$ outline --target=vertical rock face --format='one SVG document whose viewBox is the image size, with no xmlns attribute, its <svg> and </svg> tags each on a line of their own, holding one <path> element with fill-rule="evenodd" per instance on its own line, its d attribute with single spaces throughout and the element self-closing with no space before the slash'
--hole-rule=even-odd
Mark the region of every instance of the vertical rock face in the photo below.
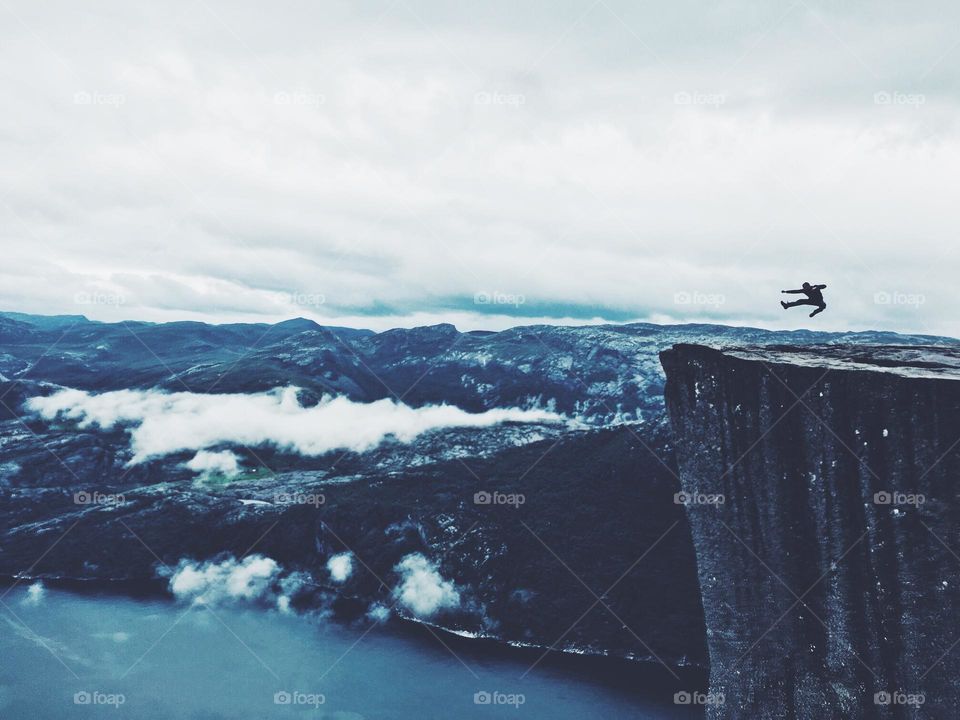
<svg viewBox="0 0 960 720">
<path fill-rule="evenodd" d="M 949 718 L 960 712 L 960 429 L 960 356 L 946 348 L 860 347 L 786 347 L 718 350 L 696 345 L 678 345 L 660 354 L 667 376 L 666 401 L 676 440 L 680 472 L 697 555 L 711 666 L 711 694 L 706 698 L 708 718 Z"/>
</svg>

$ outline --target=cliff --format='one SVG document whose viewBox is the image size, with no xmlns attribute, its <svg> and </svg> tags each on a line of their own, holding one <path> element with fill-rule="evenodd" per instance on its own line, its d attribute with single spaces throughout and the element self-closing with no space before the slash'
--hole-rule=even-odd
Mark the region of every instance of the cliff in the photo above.
<svg viewBox="0 0 960 720">
<path fill-rule="evenodd" d="M 660 355 L 667 377 L 665 394 L 697 557 L 711 668 L 707 718 L 883 718 L 954 717 L 959 703 L 960 639 L 956 623 L 960 601 L 960 506 L 957 488 L 960 452 L 960 355 L 948 348 L 784 346 L 719 350 L 697 345 L 678 345 Z"/>
</svg>

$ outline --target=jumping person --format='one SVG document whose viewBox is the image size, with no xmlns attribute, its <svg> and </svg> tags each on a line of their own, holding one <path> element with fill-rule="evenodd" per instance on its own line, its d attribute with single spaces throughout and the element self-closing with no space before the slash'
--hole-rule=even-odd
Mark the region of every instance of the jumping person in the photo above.
<svg viewBox="0 0 960 720">
<path fill-rule="evenodd" d="M 781 305 L 785 310 L 794 307 L 802 305 L 811 305 L 817 307 L 808 317 L 812 317 L 825 310 L 826 304 L 823 299 L 822 290 L 828 286 L 824 284 L 812 285 L 808 282 L 804 282 L 801 289 L 793 290 L 783 290 L 782 293 L 789 294 L 806 294 L 806 299 L 794 301 L 789 303 L 781 301 Z"/>
</svg>

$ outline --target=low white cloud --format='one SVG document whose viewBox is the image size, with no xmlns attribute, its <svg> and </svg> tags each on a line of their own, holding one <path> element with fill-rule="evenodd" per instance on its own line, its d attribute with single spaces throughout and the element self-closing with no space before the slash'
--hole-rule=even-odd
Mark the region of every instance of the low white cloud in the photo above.
<svg viewBox="0 0 960 720">
<path fill-rule="evenodd" d="M 233 556 L 200 562 L 184 559 L 172 570 L 164 568 L 158 570 L 158 574 L 169 578 L 168 589 L 178 601 L 194 604 L 213 605 L 236 603 L 254 603 L 271 606 L 284 613 L 291 612 L 294 598 L 310 580 L 309 574 L 302 572 L 286 572 L 274 559 L 256 554 L 237 560 Z"/>
<path fill-rule="evenodd" d="M 373 448 L 389 437 L 408 443 L 424 432 L 445 428 L 486 427 L 506 422 L 562 422 L 564 417 L 544 410 L 494 409 L 474 414 L 446 404 L 415 408 L 387 399 L 369 403 L 354 402 L 344 397 L 326 397 L 315 407 L 304 407 L 298 402 L 298 388 L 289 387 L 268 392 L 251 394 L 228 394 L 168 393 L 155 390 L 122 390 L 96 394 L 74 389 L 65 389 L 46 397 L 35 397 L 27 400 L 26 407 L 48 421 L 59 417 L 77 421 L 82 428 L 97 426 L 103 429 L 129 425 L 133 455 L 130 465 L 183 450 L 199 450 L 229 443 L 247 446 L 267 444 L 304 455 L 317 456 L 333 450 L 348 449 L 360 452 Z M 213 460 L 206 456 L 192 460 L 198 467 Z"/>
<path fill-rule="evenodd" d="M 30 585 L 23 600 L 23 605 L 34 606 L 39 605 L 45 597 L 46 591 L 45 587 L 40 580 Z"/>
<path fill-rule="evenodd" d="M 182 560 L 169 579 L 169 590 L 179 600 L 192 603 L 214 605 L 227 601 L 253 601 L 266 598 L 274 594 L 273 587 L 280 573 L 280 567 L 273 559 L 260 555 L 251 555 L 239 561 L 232 557 L 221 561 L 210 561 L 199 563 Z"/>
<path fill-rule="evenodd" d="M 353 555 L 349 552 L 344 552 L 330 557 L 327 563 L 327 568 L 330 573 L 332 580 L 337 583 L 343 583 L 350 577 L 353 571 Z"/>
<path fill-rule="evenodd" d="M 311 579 L 308 573 L 302 572 L 293 572 L 280 579 L 279 584 L 279 590 L 274 599 L 277 609 L 284 613 L 289 613 L 293 611 L 291 604 L 294 596 L 298 594 Z"/>
<path fill-rule="evenodd" d="M 460 595 L 453 583 L 443 578 L 434 564 L 421 554 L 413 553 L 404 557 L 394 568 L 401 576 L 401 582 L 394 592 L 395 599 L 403 606 L 421 618 L 429 617 L 441 610 L 457 608 L 460 604 Z"/>
<path fill-rule="evenodd" d="M 215 474 L 219 474 L 231 479 L 240 473 L 239 459 L 236 454 L 228 450 L 217 452 L 201 450 L 189 461 L 184 465 L 189 469 L 198 473 L 202 479 Z"/>
<path fill-rule="evenodd" d="M 390 616 L 390 608 L 380 603 L 374 603 L 368 609 L 367 616 L 370 620 L 381 623 L 386 621 Z"/>
</svg>

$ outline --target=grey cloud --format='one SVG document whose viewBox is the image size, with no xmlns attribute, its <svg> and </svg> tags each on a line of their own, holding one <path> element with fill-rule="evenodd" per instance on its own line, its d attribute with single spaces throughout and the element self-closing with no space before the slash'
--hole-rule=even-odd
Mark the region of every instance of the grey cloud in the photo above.
<svg viewBox="0 0 960 720">
<path fill-rule="evenodd" d="M 960 11 L 947 2 L 645 4 L 611 0 L 597 4 L 408 2 L 387 7 L 373 2 L 265 6 L 255 2 L 164 5 L 105 3 L 97 14 L 71 3 L 10 3 L 18 19 L 0 28 L 0 61 L 17 68 L 0 95 L 0 240 L 5 254 L 0 301 L 5 309 L 83 313 L 104 319 L 276 319 L 300 314 L 336 324 L 411 324 L 428 317 L 477 326 L 541 313 L 553 321 L 563 317 L 708 319 L 786 327 L 775 293 L 804 279 L 828 282 L 833 303 L 818 325 L 960 334 L 951 302 L 955 201 L 951 185 L 960 158 L 953 30 Z M 523 310 L 469 308 L 476 292 L 520 293 L 530 300 Z M 875 303 L 878 292 L 924 293 L 927 303 L 916 309 Z M 672 298 L 683 291 L 725 296 L 723 307 L 678 306 Z M 122 294 L 125 304 L 76 307 L 77 293 Z M 325 297 L 313 306 L 276 302 L 278 292 Z"/>
</svg>

